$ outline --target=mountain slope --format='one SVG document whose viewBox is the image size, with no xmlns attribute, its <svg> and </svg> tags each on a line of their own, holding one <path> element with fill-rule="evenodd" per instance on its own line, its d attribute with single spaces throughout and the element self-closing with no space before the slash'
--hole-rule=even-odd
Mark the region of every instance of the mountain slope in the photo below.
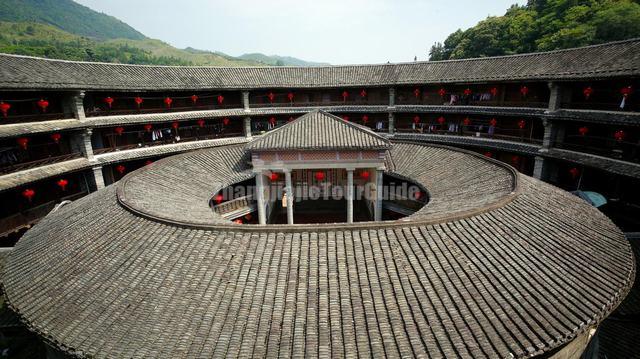
<svg viewBox="0 0 640 359">
<path fill-rule="evenodd" d="M 430 60 L 441 60 L 503 55 L 552 50 L 589 45 L 640 37 L 640 5 L 638 0 L 529 0 L 526 6 L 513 5 L 504 16 L 490 17 L 480 22 L 475 26 L 466 30 L 459 30 L 448 36 L 444 43 L 437 43 L 430 48 Z"/>
<path fill-rule="evenodd" d="M 22 23 L 0 22 L 0 52 L 25 55 L 70 60 L 107 62 L 137 64 L 180 65 L 237 66 L 259 66 L 263 64 L 242 60 L 210 52 L 201 52 L 197 54 L 193 54 L 188 51 L 177 49 L 158 40 L 148 39 L 138 40 L 118 39 L 102 41 L 72 34 L 49 25 L 34 23 Z"/>
<path fill-rule="evenodd" d="M 0 0 L 0 21 L 27 22 L 34 22 L 52 25 L 73 34 L 100 39 L 108 39 L 123 38 L 140 40 L 146 38 L 143 34 L 116 18 L 90 9 L 71 0 Z"/>
<path fill-rule="evenodd" d="M 238 56 L 238 58 L 248 60 L 260 62 L 268 65 L 275 66 L 325 66 L 329 65 L 328 63 L 312 62 L 303 60 L 293 57 L 288 56 L 270 55 L 270 56 L 260 53 L 251 53 Z"/>
</svg>

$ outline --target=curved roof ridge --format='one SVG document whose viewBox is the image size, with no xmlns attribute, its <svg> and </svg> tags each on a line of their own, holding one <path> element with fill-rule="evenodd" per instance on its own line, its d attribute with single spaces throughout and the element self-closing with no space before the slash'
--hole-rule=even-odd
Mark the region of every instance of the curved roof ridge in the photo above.
<svg viewBox="0 0 640 359">
<path fill-rule="evenodd" d="M 267 133 L 263 136 L 248 143 L 245 148 L 251 151 L 259 150 L 268 151 L 278 150 L 343 149 L 347 150 L 376 149 L 387 149 L 391 147 L 390 140 L 364 127 L 321 110 L 315 110 L 297 118 L 293 121 Z M 347 133 L 344 129 L 353 129 L 362 135 L 355 138 L 353 133 Z M 331 136 L 322 136 L 331 131 Z M 306 136 L 300 136 L 296 134 L 303 134 Z"/>
<path fill-rule="evenodd" d="M 285 68 L 294 69 L 318 69 L 335 68 L 384 66 L 429 64 L 462 62 L 469 61 L 480 61 L 496 59 L 526 57 L 568 52 L 576 51 L 585 49 L 603 47 L 634 42 L 640 42 L 640 38 L 629 39 L 609 42 L 584 46 L 561 49 L 546 51 L 504 55 L 442 60 L 428 61 L 405 61 L 399 62 L 377 63 L 339 64 L 333 65 L 311 66 L 221 66 L 185 65 L 187 66 L 175 65 L 161 65 L 139 64 L 114 63 L 95 61 L 81 61 L 58 59 L 7 53 L 0 53 L 0 56 L 31 59 L 52 62 L 58 62 L 80 64 L 93 64 L 115 66 L 150 67 L 151 68 L 179 68 L 202 69 L 281 69 Z"/>
</svg>

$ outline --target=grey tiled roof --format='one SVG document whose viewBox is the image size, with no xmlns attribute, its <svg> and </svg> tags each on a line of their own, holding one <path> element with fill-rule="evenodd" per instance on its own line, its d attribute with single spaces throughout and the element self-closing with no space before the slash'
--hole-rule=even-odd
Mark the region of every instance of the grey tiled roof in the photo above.
<svg viewBox="0 0 640 359">
<path fill-rule="evenodd" d="M 327 113 L 322 111 L 315 111 L 304 115 L 291 122 L 284 125 L 247 144 L 246 148 L 251 151 L 300 150 L 320 150 L 324 149 L 337 150 L 377 150 L 390 148 L 390 143 L 387 139 L 368 128 Z"/>
<path fill-rule="evenodd" d="M 318 67 L 284 67 L 238 68 L 149 66 L 62 61 L 12 55 L 0 55 L 0 88 L 63 89 L 151 90 L 166 89 L 196 89 L 307 88 L 350 86 L 381 86 L 407 84 L 502 81 L 557 80 L 640 75 L 640 40 L 635 39 L 587 47 L 549 52 L 463 60 L 373 65 L 357 65 Z"/>
<path fill-rule="evenodd" d="M 175 224 L 143 216 L 118 202 L 116 191 L 123 181 L 76 201 L 43 219 L 23 236 L 8 259 L 4 282 L 8 303 L 28 326 L 55 346 L 84 357 L 344 357 L 529 357 L 561 346 L 598 323 L 618 305 L 631 286 L 634 274 L 633 254 L 623 234 L 606 216 L 576 197 L 547 184 L 519 174 L 515 193 L 510 192 L 515 180 L 503 165 L 448 148 L 402 144 L 392 149 L 395 170 L 428 185 L 432 206 L 448 212 L 465 206 L 469 196 L 475 196 L 479 211 L 429 222 L 428 217 L 389 222 L 327 225 L 268 226 L 264 227 L 214 223 L 203 226 Z M 135 202 L 170 211 L 177 192 L 201 202 L 213 195 L 206 177 L 232 180 L 246 169 L 238 146 L 220 152 L 223 148 L 185 154 L 163 160 L 128 176 Z M 185 218 L 201 212 L 203 203 L 183 201 L 174 210 Z M 495 198 L 509 199 L 496 204 Z"/>
</svg>

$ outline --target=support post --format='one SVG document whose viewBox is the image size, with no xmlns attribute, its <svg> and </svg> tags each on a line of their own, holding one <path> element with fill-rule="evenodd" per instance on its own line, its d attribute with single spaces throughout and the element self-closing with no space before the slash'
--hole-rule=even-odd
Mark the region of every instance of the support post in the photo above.
<svg viewBox="0 0 640 359">
<path fill-rule="evenodd" d="M 287 224 L 294 224 L 294 214 L 293 216 L 294 204 L 293 189 L 291 175 L 291 170 L 285 170 L 285 191 L 287 198 L 287 205 L 286 209 L 287 213 Z"/>
<path fill-rule="evenodd" d="M 554 82 L 549 82 L 548 85 L 550 91 L 550 95 L 549 99 L 548 108 L 549 111 L 555 111 L 561 107 L 562 97 L 562 93 L 560 85 Z"/>
<path fill-rule="evenodd" d="M 249 95 L 249 91 L 242 91 L 242 99 L 243 107 L 245 112 L 250 112 L 250 106 Z"/>
<path fill-rule="evenodd" d="M 383 170 L 376 170 L 376 184 L 375 193 L 376 197 L 375 200 L 374 221 L 381 221 L 382 217 L 382 207 L 383 185 Z"/>
<path fill-rule="evenodd" d="M 246 138 L 250 139 L 252 138 L 251 123 L 251 118 L 247 116 L 247 117 L 244 118 L 244 133 Z"/>
<path fill-rule="evenodd" d="M 347 223 L 353 223 L 353 214 L 354 186 L 353 179 L 354 169 L 347 169 Z"/>
<path fill-rule="evenodd" d="M 543 141 L 542 145 L 542 149 L 546 151 L 547 150 L 552 146 L 553 138 L 553 134 L 552 123 L 551 121 L 547 119 L 543 119 L 542 123 L 544 127 Z"/>
<path fill-rule="evenodd" d="M 266 213 L 264 193 L 264 177 L 261 171 L 256 174 L 256 191 L 258 211 L 258 219 L 260 225 L 266 225 Z"/>
<path fill-rule="evenodd" d="M 99 189 L 105 188 L 105 184 L 103 175 L 102 166 L 95 166 L 97 167 L 92 167 L 94 185 L 96 190 L 101 190 Z"/>
<path fill-rule="evenodd" d="M 535 160 L 534 164 L 533 177 L 540 180 L 543 180 L 544 166 L 544 158 L 540 156 L 535 156 L 534 160 Z"/>
<path fill-rule="evenodd" d="M 388 118 L 388 130 L 389 134 L 393 134 L 395 131 L 395 118 L 394 113 L 390 112 L 389 111 Z"/>
<path fill-rule="evenodd" d="M 65 97 L 63 105 L 63 109 L 65 114 L 70 114 L 76 119 L 80 121 L 86 120 L 84 108 L 84 101 L 85 93 L 82 91 L 80 91 L 69 95 Z"/>
<path fill-rule="evenodd" d="M 394 87 L 390 87 L 389 90 L 389 107 L 394 107 L 395 105 L 395 89 Z"/>
<path fill-rule="evenodd" d="M 86 129 L 81 135 L 81 149 L 80 149 L 83 155 L 89 160 L 93 160 L 94 156 L 91 139 L 92 133 L 92 129 Z"/>
</svg>

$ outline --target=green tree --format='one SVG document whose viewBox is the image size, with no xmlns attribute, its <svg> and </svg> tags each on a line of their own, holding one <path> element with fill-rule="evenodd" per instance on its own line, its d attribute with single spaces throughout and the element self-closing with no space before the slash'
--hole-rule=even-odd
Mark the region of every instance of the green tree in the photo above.
<svg viewBox="0 0 640 359">
<path fill-rule="evenodd" d="M 437 43 L 432 46 L 429 52 L 431 60 L 438 60 L 503 55 L 552 50 L 575 47 L 631 38 L 640 37 L 640 5 L 637 0 L 529 0 L 526 6 L 514 5 L 507 10 L 504 16 L 487 18 L 468 30 L 458 30 L 447 37 L 443 44 Z"/>
</svg>

